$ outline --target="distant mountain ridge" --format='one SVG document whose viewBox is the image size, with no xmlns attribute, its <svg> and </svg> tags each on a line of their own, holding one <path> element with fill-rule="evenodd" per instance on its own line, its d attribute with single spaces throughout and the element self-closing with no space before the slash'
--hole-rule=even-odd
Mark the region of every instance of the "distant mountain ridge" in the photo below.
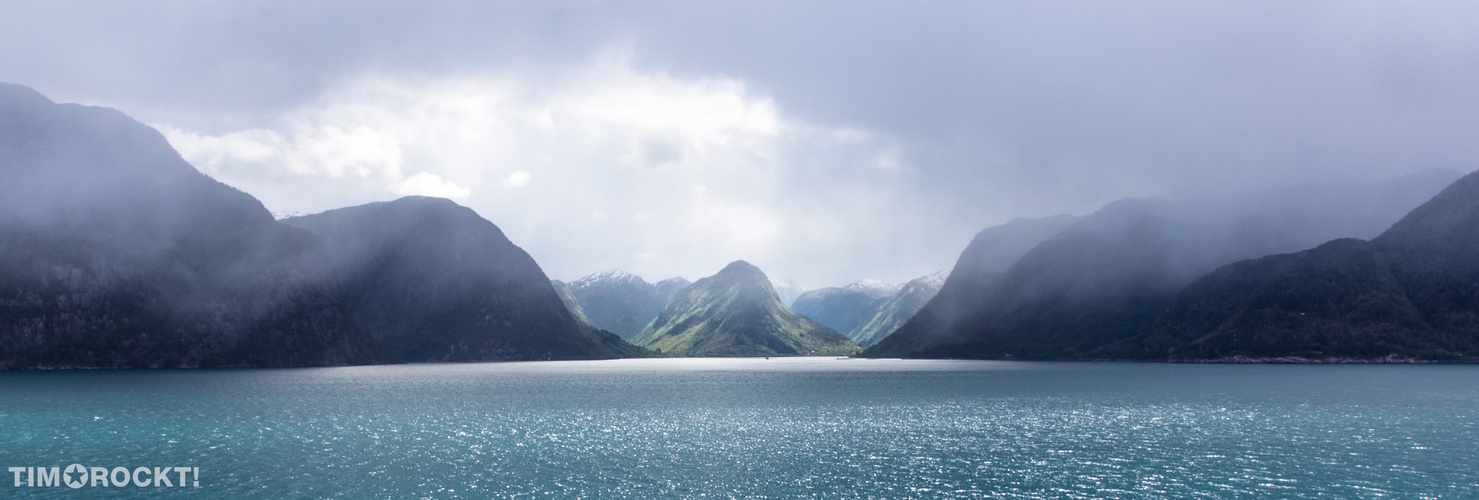
<svg viewBox="0 0 1479 500">
<path fill-rule="evenodd" d="M 636 344 L 665 354 L 681 356 L 767 356 L 824 355 L 851 355 L 861 351 L 856 345 L 839 333 L 792 311 L 782 303 L 765 274 L 745 261 L 735 261 L 713 276 L 701 279 L 679 292 L 646 330 L 634 340 Z"/>
<path fill-rule="evenodd" d="M 634 338 L 661 312 L 673 295 L 690 284 L 683 278 L 672 278 L 653 284 L 636 275 L 615 269 L 611 269 L 586 276 L 568 284 L 571 296 L 592 326 L 610 331 L 627 340 Z"/>
<path fill-rule="evenodd" d="M 938 294 L 949 274 L 948 270 L 911 280 L 901 287 L 898 292 L 877 305 L 873 314 L 864 322 L 846 335 L 863 348 L 872 346 L 890 335 L 911 318 Z"/>
<path fill-rule="evenodd" d="M 784 279 L 779 281 L 773 281 L 772 285 L 782 302 L 788 306 L 791 306 L 795 300 L 803 293 L 807 291 L 802 285 L 791 279 Z"/>
<path fill-rule="evenodd" d="M 847 336 L 860 327 L 876 314 L 881 305 L 888 300 L 887 296 L 877 297 L 857 287 L 830 287 L 803 293 L 792 304 L 792 310 L 831 328 Z M 871 289 L 874 294 L 882 291 L 882 287 Z"/>
<path fill-rule="evenodd" d="M 616 358 L 652 355 L 623 338 L 678 356 L 849 355 L 917 357 L 1016 359 L 1101 359 L 1179 361 L 1479 361 L 1479 173 L 1426 171 L 1382 182 L 1326 181 L 1257 192 L 1207 193 L 1181 200 L 1123 199 L 1088 215 L 1016 220 L 978 232 L 952 270 L 895 286 L 872 280 L 785 297 L 795 281 L 771 282 L 759 269 L 740 260 L 693 284 L 680 277 L 654 283 L 615 269 L 565 283 L 551 279 L 491 222 L 446 199 L 411 197 L 308 215 L 269 212 L 254 197 L 209 178 L 183 160 L 156 131 L 114 110 L 53 102 L 29 88 L 0 83 L 0 277 L 0 369 L 316 366 L 397 362 Z"/>
<path fill-rule="evenodd" d="M 850 283 L 841 288 L 847 291 L 861 293 L 875 299 L 882 299 L 890 297 L 899 291 L 900 286 L 873 279 L 865 279 Z"/>
</svg>

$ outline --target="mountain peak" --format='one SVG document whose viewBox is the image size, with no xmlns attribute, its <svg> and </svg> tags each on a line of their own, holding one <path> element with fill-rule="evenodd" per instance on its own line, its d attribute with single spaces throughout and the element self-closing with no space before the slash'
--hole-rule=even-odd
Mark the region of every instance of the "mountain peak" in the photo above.
<svg viewBox="0 0 1479 500">
<path fill-rule="evenodd" d="M 494 223 L 480 217 L 472 210 L 442 198 L 406 197 L 397 200 L 345 208 L 283 220 L 282 224 L 308 230 L 322 242 L 358 325 L 406 361 L 463 361 L 609 358 L 641 353 L 612 335 L 602 333 L 581 322 L 533 258 L 508 239 Z"/>
<path fill-rule="evenodd" d="M 881 341 L 896 330 L 916 314 L 932 299 L 939 293 L 950 271 L 942 271 L 910 280 L 894 295 L 875 307 L 875 313 L 855 329 L 846 334 L 860 346 L 868 347 Z"/>
<path fill-rule="evenodd" d="M 743 260 L 737 260 L 729 264 L 719 272 L 716 276 L 757 276 L 768 280 L 763 272 L 757 267 Z"/>
<path fill-rule="evenodd" d="M 665 300 L 670 300 L 673 295 L 692 284 L 689 280 L 681 277 L 675 277 L 660 281 L 654 285 L 658 294 L 662 295 Z"/>
<path fill-rule="evenodd" d="M 862 293 L 876 299 L 891 296 L 899 290 L 898 286 L 874 279 L 864 279 L 851 283 L 841 288 L 845 290 Z"/>
<path fill-rule="evenodd" d="M 621 270 L 613 268 L 588 275 L 570 283 L 571 287 L 576 289 L 585 288 L 595 285 L 604 283 L 611 284 L 609 283 L 629 284 L 647 287 L 653 286 L 641 277 Z"/>
<path fill-rule="evenodd" d="M 0 82 L 0 106 L 7 106 L 24 103 L 32 105 L 45 104 L 56 104 L 39 92 L 29 87 L 17 84 Z"/>
<path fill-rule="evenodd" d="M 441 207 L 448 208 L 457 207 L 461 208 L 462 206 L 451 200 L 445 198 L 416 195 L 410 195 L 393 200 L 389 203 L 397 205 L 403 205 L 429 207 Z"/>
<path fill-rule="evenodd" d="M 942 287 L 944 282 L 950 276 L 950 270 L 943 270 L 938 272 L 918 278 L 910 281 L 901 287 L 901 291 L 906 291 L 914 287 L 931 287 L 937 290 Z"/>
<path fill-rule="evenodd" d="M 1430 200 L 1413 210 L 1374 240 L 1381 244 L 1407 247 L 1451 245 L 1458 241 L 1479 242 L 1479 170 L 1466 175 L 1448 186 Z"/>
<path fill-rule="evenodd" d="M 746 261 L 735 261 L 715 275 L 701 279 L 676 293 L 666 307 L 633 342 L 669 354 L 689 356 L 849 355 L 856 353 L 860 348 L 837 332 L 790 310 L 781 302 L 764 273 Z"/>
<path fill-rule="evenodd" d="M 653 285 L 636 275 L 617 269 L 610 269 L 586 276 L 569 284 L 572 295 L 579 303 L 591 325 L 613 332 L 624 339 L 630 339 L 641 332 L 649 322 L 658 315 L 666 304 L 671 291 L 677 283 L 669 283 L 665 286 Z"/>
</svg>

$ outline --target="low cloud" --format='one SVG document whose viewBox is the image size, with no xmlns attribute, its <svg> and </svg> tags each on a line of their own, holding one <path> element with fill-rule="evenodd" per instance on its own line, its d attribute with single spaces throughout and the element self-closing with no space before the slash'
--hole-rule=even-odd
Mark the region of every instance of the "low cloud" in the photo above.
<svg viewBox="0 0 1479 500">
<path fill-rule="evenodd" d="M 744 80 L 725 77 L 686 78 L 634 68 L 630 50 L 607 50 L 581 64 L 546 74 L 486 73 L 411 79 L 371 73 L 343 81 L 304 105 L 285 111 L 268 126 L 212 135 L 167 124 L 157 124 L 184 157 L 212 176 L 256 195 L 273 210 L 312 212 L 412 194 L 451 198 L 475 208 L 532 253 L 553 277 L 572 278 L 604 268 L 623 268 L 657 279 L 680 275 L 696 278 L 712 273 L 732 259 L 749 259 L 777 275 L 823 282 L 850 280 L 850 271 L 808 265 L 794 256 L 832 254 L 834 262 L 896 268 L 899 252 L 877 253 L 896 236 L 869 229 L 898 209 L 877 201 L 897 198 L 897 177 L 907 170 L 907 146 L 880 133 L 852 126 L 809 123 L 786 114 L 770 97 L 752 91 Z M 954 248 L 922 257 L 905 275 L 948 266 Z M 858 231 L 864 244 L 843 235 L 843 231 Z"/>
</svg>

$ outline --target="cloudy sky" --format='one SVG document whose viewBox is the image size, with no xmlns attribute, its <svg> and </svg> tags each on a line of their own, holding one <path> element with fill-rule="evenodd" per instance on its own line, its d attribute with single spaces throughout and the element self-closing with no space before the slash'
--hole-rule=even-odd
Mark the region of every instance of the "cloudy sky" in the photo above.
<svg viewBox="0 0 1479 500">
<path fill-rule="evenodd" d="M 1334 177 L 1377 180 L 1427 168 L 1479 169 L 1479 2 L 795 2 L 303 2 L 121 2 L 9 1 L 0 4 L 0 80 L 31 86 L 58 101 L 113 106 L 158 129 L 198 168 L 261 199 L 273 211 L 311 212 L 414 194 L 446 197 L 477 210 L 533 255 L 552 278 L 569 279 L 616 267 L 650 278 L 707 276 L 734 259 L 748 259 L 772 275 L 820 288 L 868 277 L 896 282 L 948 268 L 976 230 L 1015 218 L 1086 212 L 1126 196 L 1175 196 L 1239 186 L 1283 185 Z"/>
</svg>

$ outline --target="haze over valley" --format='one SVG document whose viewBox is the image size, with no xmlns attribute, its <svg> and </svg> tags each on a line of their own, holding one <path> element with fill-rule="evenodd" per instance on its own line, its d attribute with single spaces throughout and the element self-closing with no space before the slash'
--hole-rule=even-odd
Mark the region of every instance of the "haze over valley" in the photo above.
<svg viewBox="0 0 1479 500">
<path fill-rule="evenodd" d="M 1479 164 L 1479 8 L 1467 3 L 1394 4 L 1217 2 L 1192 4 L 975 3 L 918 5 L 770 2 L 728 5 L 509 3 L 311 5 L 230 1 L 186 6 L 71 3 L 65 0 L 0 7 L 0 81 L 5 81 L 0 199 L 0 363 L 13 368 L 265 366 L 839 353 L 872 357 L 1209 361 L 1471 361 L 1467 214 L 1455 198 Z"/>
<path fill-rule="evenodd" d="M 654 282 L 613 269 L 566 282 L 549 279 L 536 260 L 476 212 L 446 199 L 415 196 L 275 220 L 257 200 L 196 171 L 170 148 L 160 133 L 111 109 L 54 103 L 28 87 L 0 86 L 6 190 L 0 257 L 6 287 L 0 299 L 0 363 L 9 368 L 271 366 L 443 361 L 498 361 L 670 356 L 883 356 L 1024 359 L 1467 361 L 1479 358 L 1472 256 L 1479 252 L 1476 174 L 1431 169 L 1379 182 L 1329 181 L 1182 201 L 1127 197 L 1091 213 L 1018 220 L 981 230 L 950 269 L 895 285 L 871 279 L 807 291 L 786 302 L 779 290 L 801 288 L 740 260 L 694 282 L 678 276 Z"/>
</svg>

